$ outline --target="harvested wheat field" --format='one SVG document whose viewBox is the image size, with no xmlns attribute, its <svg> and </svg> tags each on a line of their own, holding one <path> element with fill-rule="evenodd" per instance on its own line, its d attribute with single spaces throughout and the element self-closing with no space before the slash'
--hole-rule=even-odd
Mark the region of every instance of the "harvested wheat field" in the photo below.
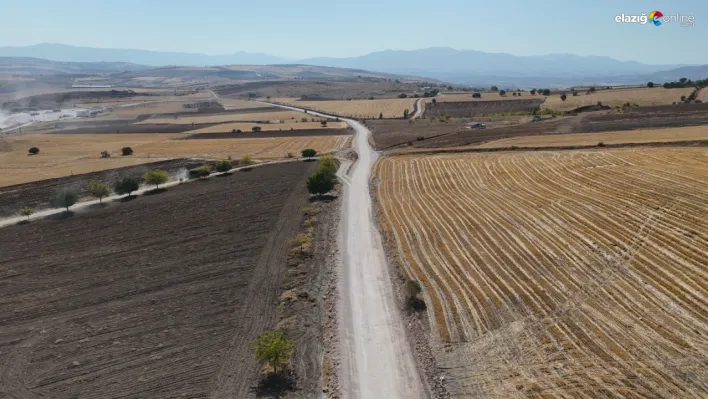
<svg viewBox="0 0 708 399">
<path fill-rule="evenodd" d="M 339 101 L 302 101 L 292 98 L 277 98 L 272 101 L 298 107 L 302 107 L 316 111 L 349 117 L 364 118 L 378 118 L 380 113 L 386 118 L 398 118 L 403 117 L 404 110 L 408 108 L 410 115 L 414 113 L 416 98 L 397 99 L 386 99 Z"/>
<path fill-rule="evenodd" d="M 97 118 L 101 120 L 109 120 L 134 119 L 141 115 L 158 114 L 185 112 L 194 112 L 197 110 L 184 108 L 183 104 L 190 104 L 194 102 L 184 101 L 182 102 L 147 102 L 129 106 L 124 106 L 115 108 Z"/>
<path fill-rule="evenodd" d="M 255 102 L 246 100 L 230 99 L 225 98 L 221 98 L 218 100 L 224 107 L 224 108 L 229 110 L 259 108 L 264 107 L 264 103 Z"/>
<path fill-rule="evenodd" d="M 312 119 L 302 112 L 292 111 L 279 111 L 277 112 L 239 113 L 230 114 L 230 113 L 222 113 L 206 115 L 195 113 L 194 115 L 158 116 L 141 121 L 137 124 L 189 124 L 218 123 L 244 121 L 285 121 L 290 122 L 301 121 L 302 118 L 307 117 L 308 122 Z M 314 118 L 318 120 L 321 118 Z"/>
<path fill-rule="evenodd" d="M 636 143 L 664 142 L 687 141 L 708 140 L 708 127 L 704 126 L 657 129 L 635 130 L 614 132 L 596 133 L 558 134 L 514 137 L 497 140 L 482 144 L 472 148 L 494 148 L 515 146 L 520 147 L 546 147 L 579 146 L 597 145 L 598 143 L 611 144 Z"/>
<path fill-rule="evenodd" d="M 8 139 L 3 148 L 8 147 L 5 152 L 0 152 L 0 187 L 4 186 L 98 171 L 176 158 L 192 158 L 225 159 L 230 155 L 234 160 L 248 154 L 257 160 L 269 160 L 285 158 L 289 152 L 298 155 L 304 148 L 313 148 L 320 152 L 329 152 L 348 147 L 351 142 L 351 135 L 287 137 L 288 132 L 283 131 L 283 137 L 205 139 L 181 140 L 190 134 L 181 133 L 169 134 L 154 133 L 146 134 L 49 134 L 20 136 Z M 120 155 L 121 147 L 130 146 L 134 151 L 133 155 L 124 157 Z M 34 145 L 40 148 L 40 153 L 32 156 L 27 155 L 27 150 Z M 108 151 L 112 157 L 104 159 L 99 158 L 101 151 Z"/>
<path fill-rule="evenodd" d="M 674 102 L 679 102 L 682 95 L 688 96 L 692 93 L 693 88 L 683 88 L 665 89 L 661 87 L 653 88 L 618 89 L 606 90 L 602 90 L 589 94 L 583 92 L 574 97 L 570 91 L 566 92 L 567 97 L 566 101 L 562 101 L 559 94 L 546 97 L 546 101 L 543 104 L 541 108 L 565 111 L 583 106 L 594 105 L 600 102 L 604 105 L 609 106 L 615 106 L 622 105 L 628 102 L 634 104 L 641 106 L 648 106 L 672 104 Z"/>
<path fill-rule="evenodd" d="M 708 148 L 654 148 L 638 150 L 531 152 L 439 155 L 430 157 L 394 156 L 381 159 L 375 167 L 381 224 L 389 247 L 406 275 L 422 283 L 434 350 L 453 397 L 625 397 L 706 398 L 708 391 L 708 217 Z"/>
</svg>

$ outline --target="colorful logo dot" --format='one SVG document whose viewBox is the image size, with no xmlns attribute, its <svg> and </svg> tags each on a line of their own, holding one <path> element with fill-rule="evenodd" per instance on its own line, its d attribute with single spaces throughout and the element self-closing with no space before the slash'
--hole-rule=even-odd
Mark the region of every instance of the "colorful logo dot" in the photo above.
<svg viewBox="0 0 708 399">
<path fill-rule="evenodd" d="M 658 11 L 652 11 L 649 15 L 649 20 L 654 23 L 655 26 L 659 26 L 662 24 L 660 20 L 663 16 L 663 15 L 660 11 L 656 10 Z"/>
</svg>

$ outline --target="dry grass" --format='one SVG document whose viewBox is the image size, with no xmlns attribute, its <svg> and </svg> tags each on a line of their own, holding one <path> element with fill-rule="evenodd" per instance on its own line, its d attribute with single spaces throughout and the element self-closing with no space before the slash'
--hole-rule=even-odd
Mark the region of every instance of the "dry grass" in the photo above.
<svg viewBox="0 0 708 399">
<path fill-rule="evenodd" d="M 242 109 L 259 108 L 267 106 L 261 103 L 250 101 L 245 100 L 231 99 L 222 98 L 218 100 L 226 109 Z"/>
<path fill-rule="evenodd" d="M 377 187 L 383 231 L 405 273 L 422 283 L 439 366 L 450 374 L 448 387 L 453 397 L 705 397 L 708 359 L 708 226 L 705 222 L 708 211 L 708 150 L 703 148 L 651 148 L 552 152 L 528 152 L 385 157 L 376 163 L 373 177 L 381 180 Z"/>
<path fill-rule="evenodd" d="M 287 123 L 271 123 L 267 124 L 245 123 L 227 123 L 189 131 L 188 133 L 206 133 L 229 132 L 240 129 L 243 132 L 250 132 L 254 126 L 260 126 L 263 131 L 286 131 L 308 129 L 333 129 L 346 128 L 347 124 L 344 122 L 328 122 L 327 126 L 323 128 L 319 122 L 289 122 Z"/>
<path fill-rule="evenodd" d="M 377 118 L 381 112 L 384 118 L 393 118 L 402 117 L 405 109 L 409 109 L 409 111 L 412 115 L 416 98 L 396 99 L 353 100 L 349 101 L 299 101 L 293 98 L 275 98 L 273 101 L 311 109 L 317 111 L 326 112 L 349 117 L 362 118 Z"/>
<path fill-rule="evenodd" d="M 139 123 L 146 124 L 180 124 L 203 123 L 217 123 L 241 121 L 272 121 L 276 122 L 283 121 L 299 121 L 305 116 L 309 121 L 312 117 L 296 111 L 277 111 L 273 112 L 247 113 L 236 113 L 232 114 L 226 113 L 212 114 L 208 115 L 196 114 L 187 116 L 171 117 L 160 117 L 150 118 Z M 319 121 L 321 118 L 314 118 Z"/>
<path fill-rule="evenodd" d="M 608 144 L 663 142 L 700 140 L 708 140 L 708 128 L 703 126 L 688 127 L 608 132 L 598 133 L 568 134 L 558 134 L 516 137 L 497 140 L 469 148 L 494 148 L 515 146 L 520 147 L 540 147 L 596 145 L 601 142 Z"/>
<path fill-rule="evenodd" d="M 183 107 L 183 104 L 189 104 L 194 102 L 192 101 L 166 102 L 147 102 L 141 103 L 137 101 L 138 105 L 116 108 L 109 112 L 104 114 L 97 119 L 102 120 L 109 120 L 132 119 L 145 114 L 158 114 L 184 112 L 190 112 L 190 110 Z M 191 111 L 196 111 L 193 108 Z"/>
<path fill-rule="evenodd" d="M 240 139 L 211 139 L 177 140 L 186 134 L 80 134 L 78 135 L 31 135 L 19 136 L 5 140 L 2 149 L 6 152 L 0 152 L 0 186 L 4 186 L 115 168 L 162 160 L 187 157 L 214 159 L 224 159 L 230 156 L 235 160 L 244 155 L 249 155 L 258 160 L 271 160 L 285 158 L 287 153 L 299 154 L 302 149 L 313 148 L 320 152 L 327 152 L 349 147 L 352 137 L 347 135 Z M 134 155 L 126 157 L 120 156 L 120 149 L 125 146 L 133 147 Z M 28 157 L 27 150 L 34 145 L 40 148 L 40 154 Z M 106 150 L 113 156 L 106 159 L 100 159 L 100 152 Z"/>
<path fill-rule="evenodd" d="M 697 96 L 697 99 L 702 101 L 703 102 L 708 102 L 708 87 L 701 88 Z"/>
<path fill-rule="evenodd" d="M 571 91 L 566 92 L 567 97 L 566 101 L 562 101 L 559 95 L 548 96 L 545 102 L 543 103 L 542 108 L 565 111 L 573 109 L 581 106 L 594 105 L 599 101 L 604 105 L 611 106 L 616 106 L 624 104 L 628 102 L 634 104 L 641 106 L 664 105 L 679 101 L 682 95 L 689 96 L 693 89 L 687 88 L 665 89 L 661 87 L 654 88 L 624 89 L 600 90 L 592 94 L 579 93 L 578 96 L 573 96 Z"/>
</svg>

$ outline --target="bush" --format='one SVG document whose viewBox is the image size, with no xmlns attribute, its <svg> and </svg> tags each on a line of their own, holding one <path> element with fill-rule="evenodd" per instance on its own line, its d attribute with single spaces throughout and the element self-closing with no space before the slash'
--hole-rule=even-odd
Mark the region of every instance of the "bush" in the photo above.
<svg viewBox="0 0 708 399">
<path fill-rule="evenodd" d="M 605 147 L 605 143 L 604 142 L 600 142 L 596 145 L 599 147 Z"/>
<path fill-rule="evenodd" d="M 381 112 L 379 115 L 379 119 L 383 119 L 383 115 Z"/>
<path fill-rule="evenodd" d="M 416 308 L 419 300 L 418 296 L 422 291 L 421 285 L 416 281 L 408 279 L 404 284 L 403 288 L 407 305 Z"/>
<path fill-rule="evenodd" d="M 401 99 L 406 98 L 407 98 L 407 95 L 404 93 L 400 93 L 402 94 L 399 94 L 398 98 L 403 98 Z"/>
<path fill-rule="evenodd" d="M 62 189 L 54 193 L 50 203 L 54 208 L 66 208 L 67 213 L 70 206 L 74 205 L 78 201 L 79 197 L 78 193 L 76 191 L 69 189 Z"/>
<path fill-rule="evenodd" d="M 289 152 L 286 155 L 286 157 L 290 159 L 290 158 L 294 158 L 295 157 L 293 153 Z"/>
<path fill-rule="evenodd" d="M 686 97 L 685 95 L 682 95 L 680 98 L 681 101 L 685 101 Z"/>
<path fill-rule="evenodd" d="M 20 211 L 20 215 L 23 216 L 27 217 L 27 219 L 28 221 L 30 217 L 34 212 L 33 208 L 27 207 L 23 207 Z"/>
<path fill-rule="evenodd" d="M 121 150 L 122 156 L 129 156 L 133 154 L 133 149 L 130 147 L 123 147 Z"/>
<path fill-rule="evenodd" d="M 255 126 L 251 128 L 252 132 L 261 132 L 262 128 L 259 126 Z"/>
<path fill-rule="evenodd" d="M 501 90 L 500 92 L 499 90 L 499 94 L 500 96 L 504 96 L 506 95 L 506 91 L 505 90 Z"/>
<path fill-rule="evenodd" d="M 403 113 L 403 118 L 406 119 L 408 118 L 409 114 L 409 110 L 407 109 L 405 109 Z"/>
<path fill-rule="evenodd" d="M 88 188 L 89 194 L 94 197 L 99 198 L 99 202 L 102 203 L 102 198 L 109 195 L 110 191 L 109 186 L 103 182 L 95 180 L 90 180 Z"/>
<path fill-rule="evenodd" d="M 562 101 L 566 101 L 567 97 L 565 93 L 562 93 L 560 97 Z"/>
<path fill-rule="evenodd" d="M 647 87 L 649 88 L 653 88 L 654 87 L 654 83 L 650 81 L 650 82 L 647 83 Z"/>
<path fill-rule="evenodd" d="M 482 97 L 481 94 L 482 93 L 476 92 L 472 94 L 472 98 L 480 98 Z"/>
<path fill-rule="evenodd" d="M 232 164 L 230 161 L 226 160 L 221 160 L 216 163 L 215 167 L 216 171 L 223 173 L 225 173 L 231 170 L 232 168 Z"/>
<path fill-rule="evenodd" d="M 157 190 L 159 188 L 159 184 L 162 184 L 168 181 L 169 177 L 168 173 L 166 171 L 158 169 L 154 169 L 146 172 L 143 178 L 147 184 L 155 185 Z"/>
<path fill-rule="evenodd" d="M 100 154 L 100 158 L 109 158 L 110 156 L 110 154 L 106 151 L 102 151 Z"/>
<path fill-rule="evenodd" d="M 326 127 L 327 125 L 327 121 L 325 120 L 321 121 L 320 123 L 322 127 Z"/>
<path fill-rule="evenodd" d="M 129 196 L 135 191 L 139 189 L 139 184 L 137 180 L 129 177 L 124 178 L 119 180 L 115 183 L 114 190 L 118 195 L 123 195 L 127 194 Z"/>
<path fill-rule="evenodd" d="M 542 95 L 546 96 L 550 95 L 550 90 L 548 89 L 543 89 L 542 94 Z"/>
<path fill-rule="evenodd" d="M 336 179 L 334 175 L 327 170 L 319 168 L 308 179 L 306 183 L 307 188 L 310 193 L 320 197 L 333 189 L 336 183 Z"/>
<path fill-rule="evenodd" d="M 38 147 L 31 147 L 29 150 L 29 154 L 34 155 L 38 154 L 40 150 L 39 149 Z"/>
<path fill-rule="evenodd" d="M 236 132 L 237 133 L 242 133 L 242 130 L 241 129 L 237 129 Z"/>
<path fill-rule="evenodd" d="M 302 157 L 307 158 L 311 158 L 316 156 L 317 154 L 316 150 L 312 149 L 305 149 L 300 153 L 302 153 Z"/>
<path fill-rule="evenodd" d="M 255 340 L 251 341 L 249 345 L 253 350 L 254 357 L 263 363 L 265 363 L 272 367 L 274 373 L 277 373 L 278 368 L 282 368 L 289 363 L 294 351 L 294 342 L 280 330 L 273 330 L 258 336 Z"/>
<path fill-rule="evenodd" d="M 536 93 L 536 89 L 533 89 L 529 92 L 533 95 L 537 94 Z"/>
<path fill-rule="evenodd" d="M 308 122 L 308 118 L 303 117 L 302 119 L 301 117 L 301 122 Z"/>
<path fill-rule="evenodd" d="M 438 103 L 437 102 L 437 101 L 434 97 L 432 100 L 433 105 L 434 104 Z"/>
<path fill-rule="evenodd" d="M 489 89 L 494 92 L 499 91 L 499 90 L 497 86 L 493 86 Z"/>
<path fill-rule="evenodd" d="M 239 161 L 239 165 L 242 166 L 246 167 L 246 170 L 250 170 L 249 166 L 253 165 L 255 163 L 249 155 L 245 155 L 241 157 Z"/>
</svg>

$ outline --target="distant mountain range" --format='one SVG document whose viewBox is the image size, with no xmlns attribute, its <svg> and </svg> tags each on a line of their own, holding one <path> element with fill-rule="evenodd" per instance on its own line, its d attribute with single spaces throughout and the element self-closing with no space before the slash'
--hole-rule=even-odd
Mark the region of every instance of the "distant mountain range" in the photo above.
<svg viewBox="0 0 708 399">
<path fill-rule="evenodd" d="M 411 51 L 389 50 L 371 53 L 363 56 L 344 58 L 313 58 L 295 61 L 299 64 L 358 69 L 404 75 L 421 76 L 449 82 L 482 86 L 492 84 L 523 87 L 540 86 L 554 87 L 587 84 L 630 84 L 643 83 L 649 80 L 660 82 L 686 77 L 692 79 L 708 78 L 708 65 L 696 66 L 676 64 L 652 65 L 631 61 L 619 61 L 608 57 L 555 54 L 539 56 L 516 56 L 508 54 L 436 47 Z M 99 62 L 122 62 L 152 66 L 180 65 L 185 66 L 253 65 L 294 63 L 293 61 L 270 55 L 239 52 L 227 55 L 208 55 L 192 53 L 159 52 L 142 50 L 89 48 L 46 43 L 27 47 L 0 47 L 0 57 L 33 57 L 59 61 Z"/>
</svg>

